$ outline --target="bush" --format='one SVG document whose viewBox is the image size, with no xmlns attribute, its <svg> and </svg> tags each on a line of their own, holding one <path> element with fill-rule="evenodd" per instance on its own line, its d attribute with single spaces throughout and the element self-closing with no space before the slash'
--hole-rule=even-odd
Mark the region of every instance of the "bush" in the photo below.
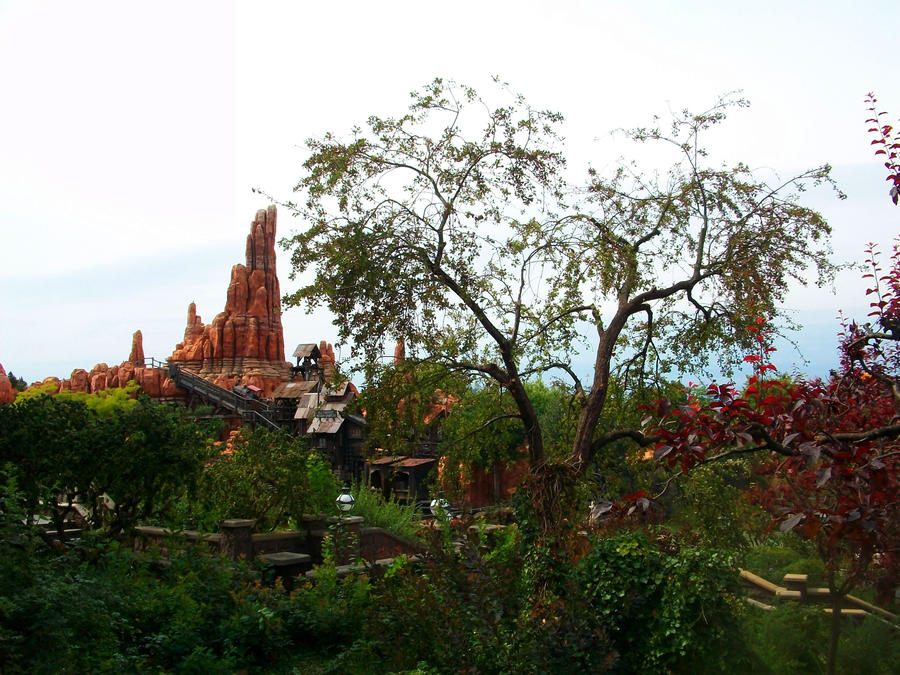
<svg viewBox="0 0 900 675">
<path fill-rule="evenodd" d="M 743 567 L 749 571 L 763 578 L 776 583 L 780 583 L 787 569 L 803 557 L 798 551 L 786 546 L 766 545 L 752 548 L 743 555 Z"/>
<path fill-rule="evenodd" d="M 668 541 L 666 553 L 653 545 L 641 534 L 632 533 L 592 541 L 590 550 L 580 562 L 577 571 L 577 583 L 598 626 L 607 632 L 619 657 L 614 672 L 700 672 L 747 668 L 751 656 L 740 638 L 740 617 L 743 611 L 737 573 L 730 555 L 713 550 L 685 548 L 672 552 L 673 542 Z"/>
<path fill-rule="evenodd" d="M 537 600 L 531 595 L 523 562 L 527 550 L 517 527 L 492 532 L 490 542 L 484 529 L 474 541 L 467 536 L 467 523 L 452 527 L 448 525 L 429 530 L 427 552 L 422 563 L 416 564 L 402 557 L 378 579 L 373 580 L 378 601 L 364 623 L 368 664 L 379 663 L 383 671 L 516 673 L 573 672 L 603 672 L 611 654 L 603 631 L 597 631 L 574 592 L 565 598 Z"/>
<path fill-rule="evenodd" d="M 821 607 L 812 607 L 793 602 L 785 602 L 769 612 L 751 608 L 747 614 L 743 629 L 748 641 L 759 660 L 763 665 L 761 671 L 771 673 L 824 673 L 826 663 L 825 654 L 828 643 L 828 618 Z"/>
<path fill-rule="evenodd" d="M 415 539 L 421 526 L 421 517 L 413 505 L 400 504 L 396 499 L 386 499 L 380 494 L 358 483 L 353 485 L 352 492 L 356 500 L 351 515 L 364 517 L 364 526 L 375 527 L 380 527 L 402 537 L 409 539 Z"/>
<path fill-rule="evenodd" d="M 222 520 L 230 518 L 256 518 L 258 530 L 270 530 L 298 522 L 304 513 L 321 511 L 332 512 L 334 508 L 333 500 L 339 489 L 327 463 L 317 452 L 308 449 L 304 440 L 294 438 L 286 433 L 257 428 L 251 431 L 243 430 L 232 439 L 230 451 L 215 455 L 203 470 L 196 487 L 182 508 L 181 517 L 185 525 L 209 531 L 217 529 Z"/>
</svg>

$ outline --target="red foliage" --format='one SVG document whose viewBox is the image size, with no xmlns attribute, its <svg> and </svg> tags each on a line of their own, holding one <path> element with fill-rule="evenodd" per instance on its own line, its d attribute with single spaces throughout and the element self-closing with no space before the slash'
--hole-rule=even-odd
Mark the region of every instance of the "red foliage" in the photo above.
<svg viewBox="0 0 900 675">
<path fill-rule="evenodd" d="M 893 183 L 890 191 L 890 195 L 894 204 L 898 204 L 900 197 L 900 149 L 900 140 L 895 137 L 893 127 L 881 120 L 888 113 L 877 110 L 877 100 L 871 91 L 866 97 L 867 109 L 872 116 L 865 121 L 872 126 L 867 130 L 877 136 L 870 144 L 878 146 L 875 155 L 884 155 L 885 163 L 888 173 L 886 180 Z"/>
<path fill-rule="evenodd" d="M 872 322 L 843 324 L 841 368 L 824 381 L 780 378 L 768 358 L 774 349 L 769 346 L 765 321 L 761 319 L 749 329 L 756 334 L 757 350 L 745 360 L 753 364 L 754 373 L 742 390 L 731 384 L 710 384 L 704 397 L 692 394 L 682 406 L 659 400 L 645 423 L 645 434 L 658 439 L 653 456 L 686 473 L 699 463 L 744 453 L 768 453 L 760 471 L 769 477 L 768 488 L 758 496 L 761 504 L 775 516 L 782 531 L 793 531 L 814 541 L 830 570 L 839 570 L 847 588 L 879 572 L 894 580 L 900 578 L 900 423 L 900 349 L 900 253 L 895 246 L 890 272 L 882 274 L 873 245 L 867 251 L 871 270 Z"/>
</svg>

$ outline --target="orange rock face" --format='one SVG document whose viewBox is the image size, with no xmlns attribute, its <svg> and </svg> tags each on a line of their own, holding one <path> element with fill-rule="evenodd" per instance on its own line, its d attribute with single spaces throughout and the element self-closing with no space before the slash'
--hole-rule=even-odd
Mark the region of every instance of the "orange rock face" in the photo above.
<svg viewBox="0 0 900 675">
<path fill-rule="evenodd" d="M 0 363 L 0 404 L 9 403 L 13 401 L 16 393 L 13 389 L 11 383 L 3 366 Z"/>
<path fill-rule="evenodd" d="M 224 311 L 218 314 L 209 325 L 204 325 L 194 303 L 189 304 L 184 340 L 176 346 L 170 361 L 183 362 L 212 381 L 234 383 L 241 379 L 254 378 L 264 384 L 269 381 L 277 382 L 287 378 L 291 364 L 286 363 L 280 303 L 280 289 L 275 263 L 276 208 L 272 205 L 266 210 L 258 210 L 247 239 L 245 263 L 233 266 L 227 291 Z"/>
</svg>

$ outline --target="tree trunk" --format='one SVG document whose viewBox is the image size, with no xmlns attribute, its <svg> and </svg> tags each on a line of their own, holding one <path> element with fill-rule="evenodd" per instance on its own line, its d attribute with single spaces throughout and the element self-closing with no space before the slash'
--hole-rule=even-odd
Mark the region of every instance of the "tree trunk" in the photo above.
<svg viewBox="0 0 900 675">
<path fill-rule="evenodd" d="M 840 630 L 842 596 L 837 592 L 834 582 L 834 576 L 833 572 L 829 576 L 829 587 L 831 602 L 830 638 L 827 665 L 827 671 L 828 675 L 835 675 L 836 671 L 836 663 Z"/>
</svg>

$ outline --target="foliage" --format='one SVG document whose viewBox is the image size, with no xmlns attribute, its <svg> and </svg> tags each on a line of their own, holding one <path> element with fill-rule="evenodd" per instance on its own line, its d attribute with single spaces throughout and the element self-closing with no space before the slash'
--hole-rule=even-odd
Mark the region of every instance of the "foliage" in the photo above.
<svg viewBox="0 0 900 675">
<path fill-rule="evenodd" d="M 741 612 L 740 593 L 732 557 L 712 549 L 681 548 L 672 539 L 664 538 L 660 543 L 668 550 L 661 550 L 640 534 L 626 534 L 592 541 L 590 550 L 578 565 L 578 582 L 587 599 L 588 609 L 609 635 L 620 657 L 616 672 L 717 672 L 728 669 L 747 672 L 750 657 L 746 646 L 740 643 L 739 626 Z M 722 647 L 728 642 L 728 654 Z"/>
<path fill-rule="evenodd" d="M 188 419 L 182 407 L 158 405 L 143 395 L 134 406 L 104 424 L 107 428 L 111 427 L 112 437 L 106 445 L 106 453 L 99 459 L 90 489 L 84 489 L 82 499 L 92 507 L 92 513 L 102 513 L 106 530 L 116 533 L 152 516 L 163 519 L 170 517 L 175 502 L 185 485 L 196 479 L 200 466 L 199 462 L 212 429 L 199 425 Z"/>
<path fill-rule="evenodd" d="M 812 607 L 794 602 L 784 602 L 773 611 L 748 610 L 743 629 L 762 665 L 754 672 L 773 673 L 823 673 L 825 669 L 825 655 L 822 649 L 822 638 L 827 632 L 827 617 L 820 607 Z M 848 672 L 869 672 L 864 670 Z"/>
<path fill-rule="evenodd" d="M 888 384 L 848 360 L 842 373 L 835 373 L 829 383 L 790 383 L 762 377 L 773 367 L 761 358 L 753 358 L 757 371 L 742 393 L 732 385 L 709 385 L 710 404 L 702 405 L 695 400 L 676 408 L 663 401 L 658 406 L 659 421 L 652 431 L 659 439 L 656 456 L 687 471 L 698 464 L 749 452 L 768 451 L 772 455 L 764 470 L 772 479 L 760 502 L 779 519 L 783 531 L 794 530 L 815 542 L 817 550 L 833 575 L 840 573 L 842 581 L 832 578 L 835 590 L 843 594 L 878 570 L 897 579 L 896 525 L 900 506 L 896 500 L 900 467 L 895 442 L 893 387 L 884 361 L 870 364 Z M 854 345 L 860 339 L 852 329 L 849 344 Z M 766 354 L 771 347 L 760 348 Z"/>
<path fill-rule="evenodd" d="M 870 143 L 879 147 L 875 150 L 875 155 L 884 155 L 885 166 L 888 171 L 886 181 L 891 182 L 892 186 L 889 193 L 894 204 L 897 205 L 900 198 L 900 158 L 900 138 L 896 137 L 892 125 L 885 124 L 881 118 L 888 113 L 878 110 L 877 100 L 871 91 L 866 98 L 867 110 L 871 116 L 865 122 L 874 125 L 867 130 L 876 136 Z"/>
<path fill-rule="evenodd" d="M 785 673 L 824 673 L 827 667 L 827 647 L 828 618 L 821 606 L 811 606 L 793 602 L 785 602 L 776 606 L 773 611 L 749 610 L 743 622 L 743 630 L 757 660 L 754 672 L 778 674 Z M 842 632 L 836 672 L 888 675 L 895 672 L 900 654 L 900 642 L 897 638 L 897 628 L 870 615 L 849 621 Z"/>
<path fill-rule="evenodd" d="M 293 594 L 284 614 L 285 628 L 294 638 L 295 646 L 313 653 L 337 655 L 346 650 L 359 640 L 364 628 L 366 614 L 378 611 L 367 574 L 350 575 L 343 578 L 338 578 L 335 556 L 335 542 L 328 536 L 323 543 L 323 563 L 315 568 L 315 582 L 305 582 Z"/>
<path fill-rule="evenodd" d="M 88 537 L 61 553 L 45 548 L 33 530 L 23 522 L 22 495 L 8 475 L 0 489 L 0 659 L 4 673 L 159 672 L 247 673 L 288 671 L 292 663 L 348 647 L 361 629 L 360 620 L 369 609 L 370 593 L 365 577 L 319 585 L 302 585 L 289 595 L 281 586 L 262 586 L 260 569 L 246 563 L 229 561 L 202 551 L 186 550 L 162 558 L 153 553 L 134 553 L 102 537 Z"/>
<path fill-rule="evenodd" d="M 351 516 L 363 516 L 365 527 L 379 527 L 407 539 L 412 540 L 416 538 L 420 525 L 421 518 L 414 505 L 402 504 L 392 498 L 386 499 L 379 493 L 368 488 L 356 482 L 351 490 L 356 499 Z"/>
<path fill-rule="evenodd" d="M 17 483 L 24 500 L 24 511 L 31 522 L 41 513 L 42 504 L 51 505 L 56 503 L 57 495 L 64 495 L 68 503 L 62 511 L 56 510 L 52 513 L 58 529 L 62 529 L 62 521 L 79 491 L 90 483 L 94 469 L 94 456 L 102 456 L 105 443 L 96 451 L 93 442 L 99 435 L 99 422 L 82 403 L 46 396 L 21 400 L 13 405 L 0 406 L 0 461 L 15 467 Z"/>
<path fill-rule="evenodd" d="M 702 546 L 709 546 L 736 552 L 744 551 L 756 543 L 758 537 L 763 536 L 769 522 L 768 514 L 752 499 L 758 489 L 759 478 L 753 470 L 752 462 L 747 458 L 736 457 L 696 467 L 691 473 L 689 480 L 680 481 L 678 496 L 672 499 L 674 521 L 689 530 Z"/>
<path fill-rule="evenodd" d="M 536 609 L 532 606 L 523 574 L 523 540 L 515 527 L 491 533 L 482 529 L 475 540 L 463 534 L 468 522 L 459 529 L 447 524 L 431 530 L 428 548 L 420 565 L 402 557 L 375 582 L 378 595 L 377 611 L 365 621 L 370 642 L 370 662 L 381 663 L 385 671 L 394 672 L 426 667 L 431 672 L 605 672 L 610 654 L 603 633 L 594 631 L 591 616 L 578 611 L 577 594 L 572 595 L 571 602 L 549 602 Z M 488 546 L 488 536 L 496 537 Z"/>
<path fill-rule="evenodd" d="M 112 534 L 128 529 L 139 519 L 151 517 L 165 518 L 183 489 L 199 473 L 204 448 L 211 428 L 195 424 L 186 418 L 183 409 L 158 405 L 145 396 L 118 406 L 122 399 L 114 395 L 104 398 L 94 407 L 73 396 L 25 396 L 11 405 L 0 407 L 0 460 L 14 464 L 28 517 L 32 520 L 45 512 L 53 521 L 59 536 L 63 540 L 64 521 L 78 509 L 93 528 L 103 527 Z"/>
<path fill-rule="evenodd" d="M 488 467 L 518 459 L 526 442 L 526 435 L 515 402 L 509 392 L 490 381 L 479 387 L 471 387 L 462 394 L 453 409 L 453 413 L 442 424 L 443 441 L 442 448 L 456 461 Z M 547 437 L 547 450 L 550 455 L 565 456 L 571 444 L 580 407 L 580 398 L 574 398 L 559 381 L 548 385 L 538 378 L 525 383 L 524 388 L 532 402 L 535 413 Z"/>
<path fill-rule="evenodd" d="M 399 358 L 393 364 L 383 365 L 376 363 L 370 364 L 366 374 L 367 386 L 354 402 L 358 410 L 365 412 L 367 423 L 367 445 L 370 450 L 378 449 L 393 455 L 414 455 L 418 449 L 438 440 L 438 430 L 444 411 L 455 407 L 455 402 L 465 390 L 466 386 L 464 379 L 437 365 L 422 364 L 417 367 Z"/>
<path fill-rule="evenodd" d="M 780 379 L 768 376 L 776 367 L 770 363 L 766 324 L 761 318 L 751 328 L 759 349 L 745 359 L 754 365 L 754 374 L 742 390 L 731 384 L 709 385 L 706 402 L 692 397 L 685 404 L 674 406 L 668 401 L 658 402 L 648 431 L 658 439 L 654 456 L 686 472 L 701 464 L 750 453 L 768 453 L 768 459 L 762 469 L 769 482 L 759 501 L 779 522 L 782 532 L 794 532 L 812 542 L 825 568 L 825 577 L 832 594 L 832 622 L 828 669 L 835 672 L 840 626 L 840 597 L 863 583 L 894 587 L 900 579 L 900 555 L 895 546 L 900 537 L 900 458 L 898 414 L 900 407 L 900 248 L 895 247 L 889 271 L 882 270 L 873 244 L 867 249 L 871 322 L 843 324 L 841 370 L 832 372 L 828 382 Z"/>
<path fill-rule="evenodd" d="M 47 395 L 53 395 L 62 400 L 70 400 L 80 402 L 99 415 L 105 417 L 111 417 L 117 413 L 125 411 L 137 405 L 138 393 L 141 387 L 132 379 L 123 387 L 110 388 L 91 393 L 64 390 L 57 393 L 57 388 L 55 382 L 49 382 L 21 391 L 17 394 L 15 402 L 19 403 Z"/>
<path fill-rule="evenodd" d="M 326 461 L 314 450 L 310 450 L 304 440 L 295 438 L 283 432 L 260 428 L 244 429 L 232 437 L 227 449 L 212 458 L 203 469 L 196 490 L 192 493 L 186 519 L 199 528 L 207 530 L 217 529 L 222 520 L 230 518 L 256 518 L 258 528 L 270 530 L 299 520 L 304 513 L 332 512 L 333 500 L 339 489 Z"/>
<path fill-rule="evenodd" d="M 810 559 L 806 556 L 816 554 L 808 546 L 804 547 L 803 540 L 792 533 L 783 534 L 779 533 L 768 542 L 748 549 L 742 557 L 742 567 L 768 580 L 780 583 L 784 576 L 798 567 L 799 562 Z M 818 581 L 813 578 L 810 583 L 814 584 Z"/>
<path fill-rule="evenodd" d="M 23 378 L 17 378 L 11 370 L 7 375 L 13 390 L 17 392 L 23 391 L 27 388 L 28 384 Z"/>
</svg>

